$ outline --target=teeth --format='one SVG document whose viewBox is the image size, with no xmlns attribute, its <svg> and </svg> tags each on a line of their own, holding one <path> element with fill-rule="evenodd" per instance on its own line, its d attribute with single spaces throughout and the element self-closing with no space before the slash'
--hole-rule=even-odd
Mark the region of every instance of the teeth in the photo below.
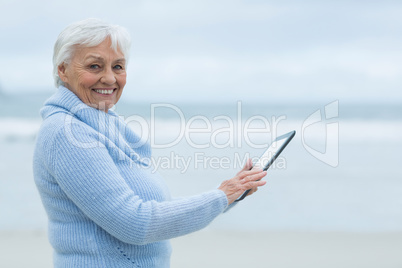
<svg viewBox="0 0 402 268">
<path fill-rule="evenodd" d="M 105 90 L 101 89 L 94 89 L 94 91 L 101 94 L 105 94 L 109 95 L 113 93 L 113 89 L 109 89 Z"/>
</svg>

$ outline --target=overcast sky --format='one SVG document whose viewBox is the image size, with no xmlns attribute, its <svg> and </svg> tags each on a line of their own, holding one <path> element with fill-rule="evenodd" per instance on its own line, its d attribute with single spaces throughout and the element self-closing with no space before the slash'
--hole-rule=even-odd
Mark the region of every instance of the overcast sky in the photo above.
<svg viewBox="0 0 402 268">
<path fill-rule="evenodd" d="M 337 99 L 347 101 L 402 101 L 402 1 L 278 1 L 238 0 L 118 1 L 88 1 L 82 0 L 54 1 L 40 0 L 36 1 L 0 0 L 0 30 L 1 34 L 0 65 L 0 87 L 6 92 L 53 90 L 51 57 L 53 45 L 60 31 L 72 22 L 90 17 L 96 17 L 126 27 L 132 36 L 133 42 L 128 70 L 128 81 L 124 94 L 125 98 L 140 100 L 248 100 L 255 99 L 273 102 L 289 99 L 299 101 L 313 100 L 330 101 Z"/>
</svg>

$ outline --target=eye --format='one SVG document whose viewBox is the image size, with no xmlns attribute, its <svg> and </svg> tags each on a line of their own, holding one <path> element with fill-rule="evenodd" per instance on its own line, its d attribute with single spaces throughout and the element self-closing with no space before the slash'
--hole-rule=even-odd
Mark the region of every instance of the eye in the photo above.
<svg viewBox="0 0 402 268">
<path fill-rule="evenodd" d="M 116 65 L 112 68 L 116 69 L 121 70 L 123 69 L 123 66 L 121 65 Z"/>
<path fill-rule="evenodd" d="M 97 64 L 92 64 L 88 67 L 90 67 L 90 69 L 98 69 L 101 67 Z"/>
</svg>

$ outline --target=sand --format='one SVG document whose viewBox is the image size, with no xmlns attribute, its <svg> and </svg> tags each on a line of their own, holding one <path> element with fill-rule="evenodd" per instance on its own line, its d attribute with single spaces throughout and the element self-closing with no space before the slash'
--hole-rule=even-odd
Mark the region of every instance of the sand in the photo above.
<svg viewBox="0 0 402 268">
<path fill-rule="evenodd" d="M 250 267 L 301 268 L 305 267 L 346 268 L 372 267 L 381 268 L 402 267 L 402 233 L 326 233 L 314 232 L 308 233 L 304 232 L 243 232 L 227 231 L 223 232 L 204 230 L 199 232 L 172 240 L 173 250 L 171 268 L 222 267 L 239 268 Z M 52 250 L 47 241 L 46 233 L 39 231 L 35 232 L 31 231 L 1 231 L 0 236 L 0 268 L 52 268 Z"/>
</svg>

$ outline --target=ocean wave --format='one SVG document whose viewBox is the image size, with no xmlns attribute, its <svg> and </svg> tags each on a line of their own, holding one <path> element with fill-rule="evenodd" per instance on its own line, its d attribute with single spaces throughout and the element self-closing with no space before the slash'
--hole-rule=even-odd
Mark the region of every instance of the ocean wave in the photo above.
<svg viewBox="0 0 402 268">
<path fill-rule="evenodd" d="M 10 118 L 0 118 L 0 141 L 7 142 L 31 141 L 34 141 L 37 133 L 39 130 L 42 121 L 38 119 L 32 119 Z"/>
<path fill-rule="evenodd" d="M 331 130 L 337 129 L 339 140 L 346 142 L 373 142 L 377 141 L 402 142 L 402 121 L 358 120 L 343 120 L 328 122 L 320 122 L 310 125 L 306 125 L 304 121 L 298 121 L 284 120 L 276 123 L 272 122 L 268 125 L 260 121 L 255 121 L 249 125 L 245 122 L 240 123 L 234 120 L 231 129 L 228 123 L 222 122 L 211 122 L 210 127 L 203 122 L 192 123 L 191 125 L 185 125 L 185 123 L 178 124 L 178 120 L 160 120 L 155 123 L 154 134 L 154 139 L 167 140 L 172 140 L 180 135 L 184 138 L 187 136 L 197 137 L 205 139 L 221 131 L 221 136 L 215 136 L 218 138 L 223 139 L 229 135 L 229 131 L 233 132 L 234 138 L 247 136 L 259 142 L 265 140 L 274 138 L 292 130 L 296 130 L 297 136 L 307 139 L 318 141 L 325 139 L 327 132 L 330 128 L 326 128 L 331 124 L 337 126 Z M 198 134 L 196 130 L 198 128 L 202 130 Z M 173 126 L 177 127 L 174 130 Z"/>
<path fill-rule="evenodd" d="M 292 130 L 296 130 L 297 136 L 316 141 L 325 139 L 327 128 L 326 122 L 319 122 L 312 125 L 307 125 L 302 121 L 283 120 L 278 122 L 270 121 L 256 120 L 247 122 L 247 120 L 240 123 L 236 120 L 225 119 L 208 121 L 202 119 L 190 121 L 182 121 L 175 119 L 156 118 L 154 121 L 130 121 L 129 126 L 140 136 L 159 143 L 188 140 L 199 143 L 204 143 L 213 140 L 220 144 L 227 142 L 229 139 L 248 138 L 258 143 L 268 140 L 271 141 L 277 136 Z M 397 120 L 393 121 L 367 120 L 343 120 L 330 123 L 338 125 L 338 136 L 341 141 L 352 142 L 373 142 L 377 141 L 398 142 L 402 142 L 402 122 Z M 42 120 L 38 119 L 10 118 L 0 118 L 0 141 L 7 142 L 30 141 L 34 141 L 41 124 Z"/>
</svg>

